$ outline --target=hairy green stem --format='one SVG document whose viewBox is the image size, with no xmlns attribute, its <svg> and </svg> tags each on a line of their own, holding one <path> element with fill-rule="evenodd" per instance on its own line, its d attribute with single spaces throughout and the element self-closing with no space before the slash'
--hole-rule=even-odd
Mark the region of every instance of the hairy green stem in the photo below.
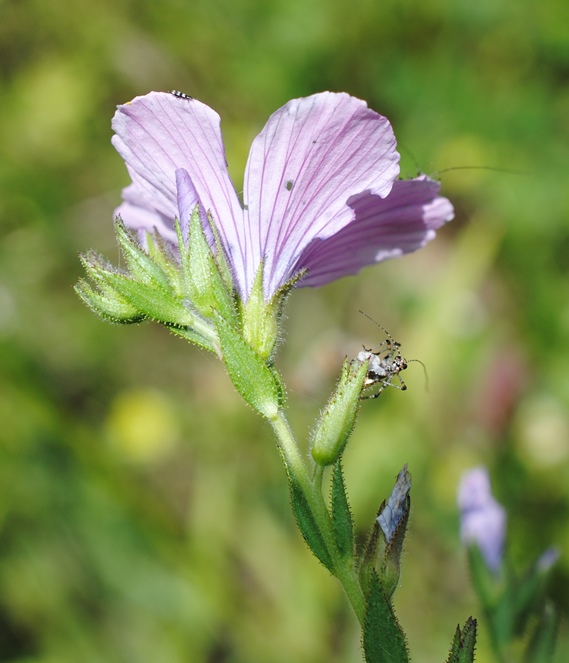
<svg viewBox="0 0 569 663">
<path fill-rule="evenodd" d="M 315 469 L 314 480 L 310 478 L 308 467 L 303 459 L 283 411 L 279 410 L 277 414 L 270 421 L 276 436 L 288 470 L 292 474 L 304 493 L 307 502 L 324 540 L 329 553 L 334 563 L 334 573 L 341 583 L 361 625 L 363 626 L 365 617 L 365 600 L 354 569 L 353 562 L 342 557 L 339 552 L 335 540 L 330 514 L 322 496 L 322 472 Z"/>
</svg>

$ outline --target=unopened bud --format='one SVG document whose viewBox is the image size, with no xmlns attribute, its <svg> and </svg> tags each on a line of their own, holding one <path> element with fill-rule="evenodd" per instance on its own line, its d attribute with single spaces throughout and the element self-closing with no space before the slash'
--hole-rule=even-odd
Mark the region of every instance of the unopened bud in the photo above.
<svg viewBox="0 0 569 663">
<path fill-rule="evenodd" d="M 322 413 L 318 424 L 313 436 L 312 453 L 313 458 L 319 465 L 326 466 L 335 463 L 341 455 L 352 432 L 355 424 L 362 389 L 368 370 L 367 362 L 354 361 L 350 363 L 346 358 L 342 368 L 342 372 L 335 391 Z"/>
</svg>

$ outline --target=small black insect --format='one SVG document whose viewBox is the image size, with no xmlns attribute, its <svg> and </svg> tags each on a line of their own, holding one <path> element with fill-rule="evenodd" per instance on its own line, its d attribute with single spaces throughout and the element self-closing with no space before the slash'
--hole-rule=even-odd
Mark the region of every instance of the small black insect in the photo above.
<svg viewBox="0 0 569 663">
<path fill-rule="evenodd" d="M 177 90 L 171 90 L 170 93 L 176 97 L 182 99 L 188 100 L 192 100 L 194 98 L 182 92 Z"/>
</svg>

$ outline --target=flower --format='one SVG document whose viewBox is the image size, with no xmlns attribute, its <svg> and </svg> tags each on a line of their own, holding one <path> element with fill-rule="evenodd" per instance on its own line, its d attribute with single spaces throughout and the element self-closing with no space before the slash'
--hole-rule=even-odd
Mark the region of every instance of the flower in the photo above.
<svg viewBox="0 0 569 663">
<path fill-rule="evenodd" d="M 493 572 L 498 571 L 502 560 L 507 516 L 504 507 L 498 503 L 492 495 L 488 471 L 483 467 L 477 467 L 464 473 L 461 478 L 458 490 L 458 505 L 461 511 L 461 539 L 464 545 L 477 544 L 488 567 Z"/>
<path fill-rule="evenodd" d="M 416 250 L 434 238 L 436 229 L 453 218 L 453 208 L 448 199 L 438 196 L 439 184 L 425 176 L 398 182 L 399 158 L 390 121 L 367 107 L 365 102 L 343 93 L 325 92 L 290 101 L 274 113 L 252 145 L 245 173 L 242 207 L 229 176 L 217 112 L 197 100 L 167 93 L 153 92 L 118 107 L 113 120 L 113 144 L 125 161 L 133 183 L 123 190 L 123 203 L 115 210 L 127 226 L 139 232 L 143 241 L 147 231 L 155 231 L 176 246 L 175 217 L 187 237 L 190 214 L 198 203 L 202 214 L 202 225 L 212 245 L 214 240 L 205 215 L 210 216 L 230 264 L 234 286 L 242 300 L 246 302 L 262 264 L 263 295 L 267 303 L 282 286 L 301 276 L 298 286 L 319 286 L 346 275 L 356 273 L 364 266 Z"/>
</svg>

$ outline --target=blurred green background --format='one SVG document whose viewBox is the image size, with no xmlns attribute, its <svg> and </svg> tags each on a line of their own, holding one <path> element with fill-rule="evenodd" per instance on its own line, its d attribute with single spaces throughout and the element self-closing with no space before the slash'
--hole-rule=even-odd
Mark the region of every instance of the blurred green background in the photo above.
<svg viewBox="0 0 569 663">
<path fill-rule="evenodd" d="M 496 496 L 509 510 L 508 555 L 521 570 L 552 543 L 562 549 L 551 592 L 562 610 L 569 608 L 569 189 L 566 176 L 569 153 L 569 5 L 566 1 L 448 0 L 193 0 L 97 0 L 0 0 L 0 662 L 341 663 L 360 661 L 358 629 L 337 584 L 312 557 L 292 524 L 283 469 L 268 428 L 239 400 L 218 362 L 152 324 L 121 328 L 101 322 L 82 305 L 71 288 L 81 274 L 77 253 L 93 248 L 117 263 L 111 215 L 128 180 L 124 165 L 109 143 L 114 106 L 150 90 L 179 89 L 211 105 L 221 114 L 231 173 L 239 191 L 249 144 L 271 113 L 289 99 L 325 89 L 349 91 L 392 120 L 402 153 L 402 176 L 464 166 L 487 166 L 521 172 L 473 169 L 441 173 L 443 191 L 456 205 L 456 218 L 425 251 L 372 268 L 320 290 L 296 290 L 287 303 L 284 341 L 276 361 L 288 385 L 291 424 L 304 441 L 333 384 L 344 354 L 381 341 L 382 334 L 358 309 L 377 319 L 402 343 L 405 356 L 422 359 L 428 369 L 429 391 L 419 363 L 406 371 L 407 393 L 392 390 L 365 404 L 345 459 L 349 495 L 362 537 L 402 465 L 408 461 L 413 475 L 413 510 L 396 607 L 417 663 L 443 662 L 456 624 L 479 612 L 457 533 L 456 486 L 462 470 L 482 463 L 490 467 Z M 558 662 L 569 659 L 569 628 L 562 622 Z M 482 630 L 477 662 L 491 662 L 486 633 Z"/>
</svg>

